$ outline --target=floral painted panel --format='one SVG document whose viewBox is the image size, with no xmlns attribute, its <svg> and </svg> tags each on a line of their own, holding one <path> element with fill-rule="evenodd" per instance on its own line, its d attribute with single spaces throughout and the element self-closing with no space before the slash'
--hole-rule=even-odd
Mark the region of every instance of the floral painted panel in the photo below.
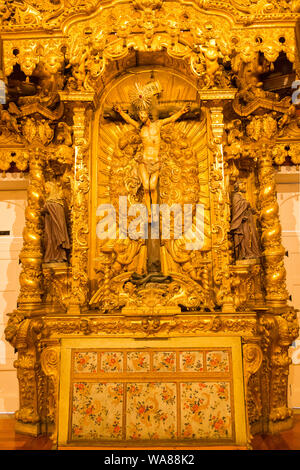
<svg viewBox="0 0 300 470">
<path fill-rule="evenodd" d="M 146 372 L 150 371 L 150 355 L 148 352 L 138 351 L 134 351 L 132 352 L 128 352 L 127 355 L 127 371 L 130 372 Z"/>
<path fill-rule="evenodd" d="M 101 367 L 101 372 L 111 373 L 112 372 L 123 372 L 123 352 L 120 352 L 111 351 L 107 352 L 102 352 L 100 361 Z"/>
<path fill-rule="evenodd" d="M 97 371 L 97 352 L 94 352 L 84 351 L 82 352 L 75 352 L 74 355 L 74 372 L 77 373 L 96 373 Z"/>
<path fill-rule="evenodd" d="M 181 435 L 183 439 L 203 439 L 208 440 L 233 439 L 230 394 L 230 384 L 227 382 L 210 382 L 181 383 Z"/>
<path fill-rule="evenodd" d="M 203 352 L 197 351 L 185 351 L 180 353 L 180 358 L 179 362 L 180 366 L 180 371 L 185 372 L 202 372 L 203 370 Z"/>
<path fill-rule="evenodd" d="M 176 390 L 176 383 L 127 383 L 127 390 L 126 433 L 126 438 L 132 440 L 141 440 L 176 439 L 177 435 Z"/>
<path fill-rule="evenodd" d="M 122 419 L 123 397 L 123 384 L 117 383 L 96 383 L 81 382 L 73 384 L 72 419 L 71 440 L 118 440 L 122 439 Z"/>
<path fill-rule="evenodd" d="M 227 351 L 221 350 L 217 350 L 215 351 L 208 351 L 206 357 L 207 371 L 212 372 L 220 372 L 224 373 L 229 372 L 229 356 Z"/>
<path fill-rule="evenodd" d="M 231 381 L 231 354 L 229 348 L 187 348 L 182 349 L 166 350 L 156 348 L 115 350 L 111 349 L 77 350 L 73 351 L 72 392 L 72 417 L 70 422 L 69 437 L 70 441 L 104 441 L 113 442 L 128 441 L 180 441 L 184 440 L 221 441 L 234 441 L 234 434 L 232 405 L 233 401 Z M 75 374 L 82 374 L 79 380 Z M 184 379 L 185 374 L 196 374 L 188 376 Z M 88 374 L 83 378 L 84 373 Z"/>
<path fill-rule="evenodd" d="M 176 370 L 176 352 L 157 351 L 153 353 L 153 370 L 157 372 L 175 372 Z"/>
</svg>

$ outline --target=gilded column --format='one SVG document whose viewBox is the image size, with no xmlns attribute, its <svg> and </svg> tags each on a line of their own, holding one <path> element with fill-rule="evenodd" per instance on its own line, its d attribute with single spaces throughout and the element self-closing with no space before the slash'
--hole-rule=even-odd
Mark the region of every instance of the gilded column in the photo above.
<svg viewBox="0 0 300 470">
<path fill-rule="evenodd" d="M 20 275 L 20 292 L 18 300 L 19 307 L 23 309 L 30 309 L 37 304 L 41 302 L 42 288 L 42 275 L 41 268 L 43 256 L 41 242 L 42 231 L 41 222 L 41 206 L 43 199 L 43 189 L 44 185 L 43 170 L 43 152 L 40 147 L 35 147 L 30 150 L 29 172 L 30 180 L 27 193 L 27 206 L 25 212 L 25 227 L 23 233 L 23 247 L 20 254 L 20 259 L 22 263 L 22 271 Z"/>
<path fill-rule="evenodd" d="M 266 293 L 266 304 L 270 309 L 270 314 L 263 315 L 260 322 L 264 329 L 264 336 L 270 340 L 265 355 L 262 379 L 264 384 L 268 385 L 268 392 L 263 388 L 264 405 L 267 424 L 263 431 L 277 432 L 290 428 L 292 424 L 292 410 L 288 408 L 287 392 L 288 388 L 288 377 L 290 361 L 288 350 L 291 343 L 297 336 L 298 332 L 297 318 L 295 310 L 287 305 L 288 293 L 286 287 L 286 273 L 284 265 L 284 248 L 281 243 L 281 227 L 279 217 L 279 209 L 276 196 L 276 188 L 272 157 L 272 147 L 270 141 L 260 142 L 258 165 L 260 217 L 262 232 L 263 261 L 265 282 L 264 286 Z"/>
<path fill-rule="evenodd" d="M 73 314 L 80 313 L 87 304 L 89 288 L 88 279 L 88 236 L 89 232 L 88 213 L 88 203 L 89 183 L 88 164 L 89 130 L 88 113 L 89 105 L 93 100 L 93 93 L 83 92 L 71 93 L 61 93 L 61 100 L 71 103 L 73 114 L 73 129 L 75 154 L 72 203 L 72 211 L 71 220 L 72 228 L 71 279 L 71 295 L 68 309 L 68 313 Z"/>
<path fill-rule="evenodd" d="M 230 210 L 228 195 L 228 183 L 224 172 L 223 149 L 222 143 L 224 130 L 223 113 L 224 102 L 229 99 L 233 99 L 235 93 L 234 90 L 214 90 L 212 91 L 200 92 L 200 99 L 205 100 L 208 110 L 208 147 L 210 151 L 210 183 L 211 205 L 211 236 L 212 242 L 213 274 L 215 289 L 216 303 L 221 306 L 223 312 L 235 312 L 234 300 L 232 293 L 232 280 L 230 270 L 230 255 L 228 235 L 229 230 Z"/>
<path fill-rule="evenodd" d="M 262 230 L 262 241 L 264 260 L 265 279 L 266 301 L 270 307 L 280 307 L 285 305 L 288 297 L 286 286 L 286 273 L 284 265 L 284 256 L 285 250 L 281 243 L 281 227 L 279 217 L 279 208 L 276 196 L 276 186 L 270 145 L 268 142 L 261 145 L 258 162 L 259 194 L 260 214 L 260 218 Z"/>
</svg>

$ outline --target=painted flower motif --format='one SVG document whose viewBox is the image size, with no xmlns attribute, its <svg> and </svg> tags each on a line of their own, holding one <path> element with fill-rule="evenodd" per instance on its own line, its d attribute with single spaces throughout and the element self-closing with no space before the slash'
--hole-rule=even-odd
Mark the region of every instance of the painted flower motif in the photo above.
<svg viewBox="0 0 300 470">
<path fill-rule="evenodd" d="M 101 355 L 101 372 L 122 372 L 123 370 L 123 353 L 121 352 L 102 352 Z"/>
<path fill-rule="evenodd" d="M 150 370 L 150 357 L 149 353 L 132 351 L 134 352 L 128 352 L 127 355 L 127 371 L 130 372 L 146 372 Z"/>
<path fill-rule="evenodd" d="M 134 431 L 130 436 L 130 439 L 137 440 L 141 438 L 141 434 L 138 434 L 138 433 Z"/>
<path fill-rule="evenodd" d="M 94 407 L 93 406 L 89 406 L 86 410 L 85 412 L 88 416 L 89 415 L 93 414 L 93 411 Z"/>
<path fill-rule="evenodd" d="M 84 390 L 85 386 L 85 384 L 83 383 L 75 383 L 74 386 L 77 391 Z"/>
<path fill-rule="evenodd" d="M 191 382 L 181 386 L 181 415 L 182 423 L 181 432 L 182 438 L 187 439 L 193 438 L 210 440 L 232 438 L 231 415 L 230 394 L 229 383 L 223 382 L 216 382 L 208 381 L 206 382 Z"/>
<path fill-rule="evenodd" d="M 82 435 L 82 428 L 78 426 L 74 425 L 72 428 L 72 434 L 78 437 L 81 435 Z"/>
<path fill-rule="evenodd" d="M 117 436 L 120 435 L 120 434 L 122 430 L 121 425 L 120 427 L 120 422 L 116 420 L 116 422 L 115 420 L 112 426 L 112 433 Z"/>
<path fill-rule="evenodd" d="M 194 437 L 192 425 L 189 423 L 184 423 L 184 428 L 182 434 L 183 437 L 186 438 L 190 438 Z"/>
<path fill-rule="evenodd" d="M 221 384 L 216 384 L 216 392 L 218 396 L 221 400 L 224 399 L 228 399 L 229 392 L 228 387 L 226 383 L 219 383 Z"/>
<path fill-rule="evenodd" d="M 138 396 L 140 392 L 140 387 L 135 384 L 128 384 L 127 387 L 127 393 L 132 396 Z"/>
<path fill-rule="evenodd" d="M 139 393 L 135 394 L 136 389 L 131 386 L 134 384 L 128 384 L 127 389 L 127 411 L 126 420 L 127 426 L 126 435 L 127 439 L 156 439 L 156 435 L 161 439 L 171 439 L 175 436 L 176 422 L 176 384 L 172 383 L 164 383 L 149 382 L 138 384 Z M 134 393 L 130 393 L 132 389 Z"/>
<path fill-rule="evenodd" d="M 220 350 L 221 351 L 211 351 L 207 353 L 207 357 L 206 359 L 207 365 L 207 369 L 208 371 L 219 372 L 229 372 L 229 358 L 228 353 L 229 352 Z"/>
<path fill-rule="evenodd" d="M 228 437 L 229 431 L 228 433 L 228 429 L 230 425 L 230 418 L 225 416 L 219 416 L 221 415 L 220 411 L 216 414 L 218 415 L 213 415 L 210 417 L 210 421 L 211 427 L 214 433 L 218 435 L 222 438 L 224 438 Z"/>
<path fill-rule="evenodd" d="M 74 372 L 77 373 L 96 373 L 97 371 L 97 352 L 75 352 L 74 355 Z"/>
<path fill-rule="evenodd" d="M 161 396 L 162 400 L 167 403 L 172 403 L 172 405 L 175 401 L 176 397 L 174 394 L 174 392 L 170 387 L 166 386 L 162 388 Z"/>
<path fill-rule="evenodd" d="M 84 397 L 85 397 L 89 396 L 90 392 L 90 384 L 87 382 L 77 382 L 73 385 L 75 393 L 79 396 Z"/>
<path fill-rule="evenodd" d="M 224 428 L 225 423 L 223 419 L 220 418 L 218 419 L 214 422 L 214 427 L 217 431 L 223 428 Z"/>
<path fill-rule="evenodd" d="M 201 439 L 206 440 L 233 439 L 231 399 L 231 382 L 219 373 L 228 373 L 230 365 L 229 351 L 220 349 L 209 350 L 196 350 L 167 351 L 155 350 L 153 352 L 132 350 L 125 352 L 110 350 L 96 353 L 100 360 L 99 367 L 94 370 L 111 374 L 106 381 L 96 381 L 90 377 L 73 382 L 71 408 L 72 414 L 71 440 L 120 441 L 124 438 L 138 441 L 151 440 Z M 150 373 L 150 363 L 151 353 L 153 361 L 153 372 L 176 372 L 177 359 L 182 378 L 187 373 L 192 373 L 187 381 L 182 381 L 179 386 L 170 379 L 153 382 L 148 380 L 155 375 L 143 374 L 144 380 L 139 376 L 138 381 L 132 378 L 129 383 L 125 376 L 117 383 L 112 381 L 112 372 L 124 372 L 124 358 L 126 358 L 126 372 Z M 91 362 L 90 351 L 83 351 L 81 355 L 74 356 L 74 363 L 83 368 L 90 367 Z M 215 376 L 211 374 L 209 378 L 197 379 L 203 374 L 195 375 L 204 370 L 205 365 L 207 372 L 218 372 Z M 178 420 L 180 420 L 180 429 L 177 435 Z M 87 368 L 90 372 L 93 368 Z"/>
<path fill-rule="evenodd" d="M 174 352 L 155 352 L 153 356 L 153 370 L 157 372 L 175 372 L 176 368 L 176 353 Z"/>
<path fill-rule="evenodd" d="M 73 388 L 72 419 L 72 440 L 113 440 L 122 438 L 122 423 L 123 401 L 123 383 L 93 383 L 76 383 Z M 89 393 L 82 393 L 83 389 L 88 389 Z"/>
<path fill-rule="evenodd" d="M 112 386 L 111 392 L 113 396 L 122 396 L 123 394 L 123 384 L 118 384 L 113 387 Z"/>
<path fill-rule="evenodd" d="M 201 390 L 205 389 L 206 387 L 207 389 L 207 383 L 203 382 L 199 382 L 201 383 L 198 383 L 198 388 Z"/>
<path fill-rule="evenodd" d="M 203 353 L 199 351 L 185 351 L 180 353 L 180 370 L 186 372 L 199 372 L 203 371 Z"/>
</svg>

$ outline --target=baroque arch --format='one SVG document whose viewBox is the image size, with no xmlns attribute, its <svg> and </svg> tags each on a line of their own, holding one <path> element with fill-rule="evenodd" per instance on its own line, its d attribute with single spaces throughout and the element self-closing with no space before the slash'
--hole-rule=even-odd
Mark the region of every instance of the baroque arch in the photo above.
<svg viewBox="0 0 300 470">
<path fill-rule="evenodd" d="M 160 204 L 182 204 L 182 210 L 185 204 L 202 204 L 205 208 L 203 221 L 200 230 L 203 231 L 204 241 L 201 253 L 202 261 L 194 253 L 192 266 L 189 254 L 184 249 L 184 239 L 165 242 L 161 254 L 163 262 L 162 271 L 167 275 L 175 270 L 186 284 L 194 282 L 194 289 L 198 289 L 198 305 L 194 299 L 190 306 L 198 306 L 205 294 L 200 294 L 199 286 L 203 281 L 206 291 L 210 290 L 207 265 L 212 263 L 208 259 L 211 244 L 210 237 L 210 201 L 208 188 L 209 180 L 209 162 L 207 150 L 207 117 L 205 111 L 201 114 L 199 97 L 196 84 L 181 72 L 167 67 L 157 66 L 153 62 L 159 59 L 152 55 L 151 65 L 134 67 L 121 74 L 117 80 L 113 81 L 102 98 L 100 106 L 96 113 L 93 127 L 98 134 L 94 144 L 93 161 L 94 176 L 91 192 L 94 208 L 102 204 L 112 203 L 117 210 L 117 223 L 120 224 L 119 197 L 126 195 L 129 212 L 132 204 L 143 202 L 143 190 L 138 172 L 138 162 L 135 155 L 137 145 L 130 143 L 139 139 L 130 126 L 122 121 L 114 110 L 114 105 L 121 104 L 124 109 L 130 109 L 132 103 L 130 95 L 138 83 L 141 87 L 148 83 L 161 87 L 154 109 L 157 119 L 162 119 L 175 112 L 188 102 L 190 107 L 189 120 L 171 124 L 164 130 L 160 147 L 161 157 L 160 180 Z M 141 245 L 141 241 L 131 241 L 132 248 L 126 246 L 129 241 L 105 242 L 96 239 L 96 218 L 93 216 L 90 244 L 90 260 L 97 259 L 96 263 L 91 262 L 91 268 L 110 277 L 110 282 L 116 283 L 116 292 L 122 290 L 122 286 L 129 278 L 134 270 L 141 274 L 146 272 L 146 247 Z M 103 259 L 101 264 L 99 256 L 103 250 L 107 253 L 111 252 L 109 263 L 112 267 L 111 274 L 107 273 L 104 267 L 108 260 Z M 99 305 L 99 295 L 103 296 L 102 281 L 100 276 L 99 291 L 92 298 L 92 304 Z M 112 307 L 116 308 L 120 304 L 117 299 L 113 303 L 111 294 L 107 293 Z M 149 62 L 147 54 L 140 59 Z M 114 236 L 119 239 L 118 227 Z M 182 188 L 178 187 L 178 181 L 182 181 Z M 207 294 L 207 306 L 211 304 Z M 116 252 L 111 246 L 116 245 Z M 90 278 L 95 274 L 91 271 Z"/>
</svg>

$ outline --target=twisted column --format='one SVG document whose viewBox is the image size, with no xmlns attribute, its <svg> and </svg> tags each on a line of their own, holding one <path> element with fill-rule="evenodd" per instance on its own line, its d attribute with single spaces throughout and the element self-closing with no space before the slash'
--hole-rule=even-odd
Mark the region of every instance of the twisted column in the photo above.
<svg viewBox="0 0 300 470">
<path fill-rule="evenodd" d="M 42 231 L 41 224 L 41 206 L 43 199 L 43 189 L 44 185 L 42 149 L 36 146 L 32 151 L 29 166 L 29 171 L 30 181 L 27 192 L 27 206 L 25 210 L 25 227 L 23 231 L 23 247 L 20 254 L 20 259 L 22 263 L 22 271 L 20 275 L 20 292 L 18 300 L 18 306 L 24 309 L 29 309 L 33 306 L 41 302 L 42 288 L 42 275 L 41 268 L 43 257 L 41 242 Z"/>
<path fill-rule="evenodd" d="M 260 214 L 260 218 L 262 230 L 262 241 L 264 260 L 266 298 L 266 300 L 269 306 L 278 307 L 285 305 L 288 297 L 286 286 L 286 273 L 284 265 L 284 258 L 285 250 L 281 243 L 281 227 L 279 217 L 279 208 L 276 196 L 276 187 L 272 162 L 271 150 L 268 143 L 264 143 L 260 149 L 260 154 L 258 162 L 259 194 Z"/>
</svg>

